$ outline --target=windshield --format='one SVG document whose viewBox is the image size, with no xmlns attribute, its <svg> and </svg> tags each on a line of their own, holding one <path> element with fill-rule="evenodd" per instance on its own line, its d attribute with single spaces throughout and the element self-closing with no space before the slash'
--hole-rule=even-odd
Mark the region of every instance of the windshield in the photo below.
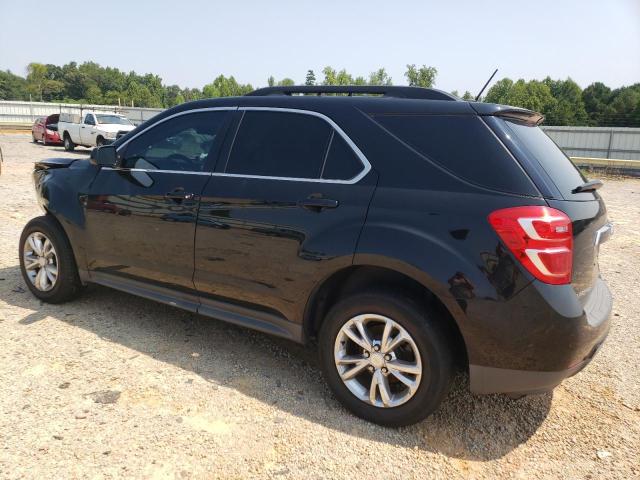
<svg viewBox="0 0 640 480">
<path fill-rule="evenodd" d="M 127 118 L 117 115 L 111 115 L 97 114 L 96 117 L 98 124 L 112 124 L 129 125 L 133 125 Z"/>
</svg>

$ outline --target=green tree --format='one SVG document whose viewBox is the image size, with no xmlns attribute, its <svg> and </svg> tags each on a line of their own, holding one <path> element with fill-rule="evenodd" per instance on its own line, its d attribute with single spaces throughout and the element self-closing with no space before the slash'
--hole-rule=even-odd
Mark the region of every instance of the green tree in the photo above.
<svg viewBox="0 0 640 480">
<path fill-rule="evenodd" d="M 316 77 L 313 70 L 309 69 L 306 75 L 305 81 L 305 85 L 310 86 L 312 86 L 316 84 Z"/>
<path fill-rule="evenodd" d="M 603 118 L 605 124 L 618 126 L 631 127 L 640 125 L 640 83 L 629 86 L 620 88 L 613 91 L 611 97 L 612 97 L 611 106 L 612 112 Z"/>
<path fill-rule="evenodd" d="M 268 86 L 271 87 L 275 86 L 275 78 L 272 76 L 271 75 L 268 79 Z"/>
<path fill-rule="evenodd" d="M 429 67 L 424 65 L 418 69 L 415 64 L 408 64 L 405 76 L 408 80 L 409 86 L 431 88 L 435 84 L 435 80 L 437 76 L 437 69 L 434 67 Z"/>
<path fill-rule="evenodd" d="M 277 86 L 291 86 L 295 85 L 295 81 L 293 79 L 289 78 L 285 78 L 277 82 Z"/>
<path fill-rule="evenodd" d="M 588 121 L 588 117 L 582 96 L 582 89 L 570 78 L 563 80 L 552 80 L 549 76 L 542 82 L 548 86 L 555 100 L 554 104 L 549 110 L 544 112 L 546 117 L 546 123 L 550 125 L 556 125 L 560 126 L 571 125 L 587 125 Z"/>
<path fill-rule="evenodd" d="M 28 94 L 26 88 L 26 83 L 25 79 L 12 73 L 12 72 L 8 70 L 6 71 L 0 71 L 0 100 L 24 100 L 28 99 Z"/>
<path fill-rule="evenodd" d="M 342 86 L 354 84 L 354 80 L 351 74 L 350 74 L 344 69 L 337 71 L 329 66 L 328 66 L 323 69 L 324 79 L 322 83 L 324 85 L 338 85 Z"/>
<path fill-rule="evenodd" d="M 488 91 L 484 101 L 490 103 L 504 104 L 508 104 L 509 93 L 512 88 L 514 83 L 511 79 L 507 78 L 503 78 L 495 83 Z"/>
<path fill-rule="evenodd" d="M 233 96 L 241 96 L 252 91 L 253 87 L 249 84 L 244 85 L 237 82 L 233 76 L 228 77 L 228 78 L 223 75 L 219 75 L 212 83 L 204 86 L 203 91 L 204 98 L 226 97 Z"/>
<path fill-rule="evenodd" d="M 374 72 L 370 73 L 368 85 L 372 85 L 385 86 L 389 86 L 393 84 L 391 78 L 386 71 L 385 68 L 380 68 Z"/>
<path fill-rule="evenodd" d="M 466 101 L 474 101 L 475 99 L 475 97 L 469 91 L 465 91 L 465 92 L 461 98 Z"/>
<path fill-rule="evenodd" d="M 611 89 L 599 81 L 587 86 L 582 92 L 582 97 L 588 117 L 588 124 L 594 126 L 600 126 L 605 116 L 613 111 L 612 107 L 610 106 L 611 98 Z"/>
</svg>

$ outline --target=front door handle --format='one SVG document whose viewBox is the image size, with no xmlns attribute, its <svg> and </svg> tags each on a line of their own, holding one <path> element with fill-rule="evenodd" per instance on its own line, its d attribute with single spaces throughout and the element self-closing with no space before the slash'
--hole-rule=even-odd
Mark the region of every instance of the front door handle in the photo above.
<svg viewBox="0 0 640 480">
<path fill-rule="evenodd" d="M 330 209 L 337 208 L 340 203 L 336 200 L 324 198 L 310 197 L 308 199 L 302 200 L 298 202 L 298 206 L 309 210 L 316 211 L 320 211 L 324 209 Z"/>
<path fill-rule="evenodd" d="M 164 195 L 165 199 L 172 200 L 179 202 L 186 200 L 196 200 L 198 197 L 195 193 L 185 192 L 183 188 L 178 188 Z"/>
</svg>

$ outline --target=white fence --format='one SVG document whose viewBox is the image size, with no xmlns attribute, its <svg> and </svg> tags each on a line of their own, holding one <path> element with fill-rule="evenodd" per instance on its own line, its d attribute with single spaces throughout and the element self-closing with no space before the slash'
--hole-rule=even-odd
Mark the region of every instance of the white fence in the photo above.
<svg viewBox="0 0 640 480">
<path fill-rule="evenodd" d="M 151 118 L 155 115 L 163 110 L 158 108 L 148 108 L 109 106 L 99 105 L 34 102 L 11 101 L 0 101 L 0 125 L 31 125 L 37 117 L 46 116 L 57 113 L 74 113 L 82 116 L 84 112 L 95 111 L 115 111 L 124 115 L 130 119 L 136 125 Z"/>
<path fill-rule="evenodd" d="M 606 158 L 628 160 L 640 160 L 640 128 L 566 127 L 542 126 L 546 133 L 571 157 L 585 157 Z M 163 109 L 96 105 L 86 105 L 54 103 L 12 101 L 0 101 L 0 125 L 30 126 L 37 117 L 58 113 L 76 113 L 81 115 L 85 111 L 116 111 L 128 117 L 133 123 L 137 125 L 159 113 Z"/>
<path fill-rule="evenodd" d="M 604 127 L 596 127 L 542 126 L 543 130 L 571 157 L 585 157 L 630 160 L 640 160 L 640 128 Z"/>
</svg>

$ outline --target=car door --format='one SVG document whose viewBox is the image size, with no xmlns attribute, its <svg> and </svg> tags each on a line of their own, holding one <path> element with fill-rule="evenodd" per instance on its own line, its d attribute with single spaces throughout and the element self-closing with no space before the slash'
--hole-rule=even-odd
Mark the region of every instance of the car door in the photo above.
<svg viewBox="0 0 640 480">
<path fill-rule="evenodd" d="M 34 129 L 34 137 L 39 140 L 44 140 L 45 129 L 44 124 L 44 117 L 39 117 L 36 121 Z"/>
<path fill-rule="evenodd" d="M 85 115 L 83 123 L 80 127 L 80 140 L 81 144 L 91 146 L 96 144 L 95 137 L 96 132 L 95 128 L 96 122 L 94 114 L 90 113 Z"/>
<path fill-rule="evenodd" d="M 231 114 L 229 109 L 208 109 L 195 112 L 183 112 L 163 119 L 118 148 L 119 168 L 101 168 L 91 187 L 86 203 L 87 249 L 89 272 L 94 281 L 117 286 L 127 282 L 143 282 L 147 285 L 134 288 L 154 288 L 163 295 L 179 292 L 188 293 L 193 291 L 193 246 L 199 198 L 203 188 L 208 179 Z"/>
<path fill-rule="evenodd" d="M 269 317 L 296 321 L 300 319 L 309 293 L 320 280 L 334 271 L 351 264 L 356 244 L 375 185 L 376 179 L 366 158 L 337 125 L 328 118 L 313 112 L 241 107 L 239 125 L 229 137 L 235 139 L 225 162 L 220 160 L 213 176 L 205 188 L 201 202 L 195 242 L 195 285 L 201 296 L 201 312 L 219 307 L 219 301 L 249 306 L 256 311 L 267 312 Z"/>
</svg>

